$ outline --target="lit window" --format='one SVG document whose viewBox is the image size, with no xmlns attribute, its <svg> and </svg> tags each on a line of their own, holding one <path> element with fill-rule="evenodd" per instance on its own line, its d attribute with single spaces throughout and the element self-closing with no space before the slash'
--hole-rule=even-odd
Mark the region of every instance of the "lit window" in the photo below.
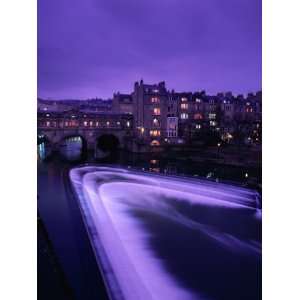
<svg viewBox="0 0 300 300">
<path fill-rule="evenodd" d="M 109 126 L 110 124 L 109 120 L 108 122 L 107 120 L 106 125 Z"/>
<path fill-rule="evenodd" d="M 210 126 L 216 126 L 217 125 L 216 121 L 210 121 Z"/>
<path fill-rule="evenodd" d="M 50 122 L 48 120 L 46 123 L 47 128 L 48 127 L 50 127 Z"/>
<path fill-rule="evenodd" d="M 160 115 L 160 108 L 154 108 L 153 113 L 154 111 L 154 115 Z"/>
<path fill-rule="evenodd" d="M 186 113 L 181 113 L 181 119 L 188 119 L 188 114 Z"/>
<path fill-rule="evenodd" d="M 89 123 L 90 126 L 93 126 L 93 122 L 91 120 Z"/>
<path fill-rule="evenodd" d="M 201 124 L 196 124 L 195 128 L 196 126 L 196 129 L 201 129 Z"/>
<path fill-rule="evenodd" d="M 209 113 L 209 119 L 216 119 L 216 114 L 214 113 Z"/>
<path fill-rule="evenodd" d="M 128 127 L 130 127 L 130 122 L 128 120 L 126 123 L 127 128 Z"/>
<path fill-rule="evenodd" d="M 195 101 L 198 103 L 201 103 L 201 99 L 197 98 L 196 99 Z"/>
<path fill-rule="evenodd" d="M 194 116 L 194 119 L 199 120 L 199 119 L 203 119 L 203 118 L 202 114 L 198 113 L 197 112 Z"/>
<path fill-rule="evenodd" d="M 181 99 L 182 102 L 187 102 L 189 100 L 185 97 L 184 97 L 182 98 Z"/>
<path fill-rule="evenodd" d="M 160 126 L 159 121 L 157 118 L 154 118 L 153 121 L 153 126 L 158 127 Z"/>
<path fill-rule="evenodd" d="M 182 103 L 181 105 L 181 109 L 188 109 L 188 104 L 186 103 Z"/>
<path fill-rule="evenodd" d="M 86 121 L 84 121 L 84 125 L 85 127 L 88 126 L 88 122 Z"/>
<path fill-rule="evenodd" d="M 150 130 L 150 136 L 160 136 L 160 130 Z"/>
<path fill-rule="evenodd" d="M 152 97 L 151 100 L 152 103 L 159 103 L 160 101 L 161 100 L 157 97 Z"/>
<path fill-rule="evenodd" d="M 120 124 L 119 120 L 117 123 L 118 127 Z"/>
<path fill-rule="evenodd" d="M 65 125 L 67 128 L 69 125 L 69 124 L 66 120 Z"/>
<path fill-rule="evenodd" d="M 99 122 L 97 120 L 96 125 L 96 127 L 99 127 Z"/>
</svg>

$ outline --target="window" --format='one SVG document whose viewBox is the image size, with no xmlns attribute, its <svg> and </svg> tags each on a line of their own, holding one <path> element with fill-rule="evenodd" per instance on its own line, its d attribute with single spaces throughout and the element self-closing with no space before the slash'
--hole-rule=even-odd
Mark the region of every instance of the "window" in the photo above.
<svg viewBox="0 0 300 300">
<path fill-rule="evenodd" d="M 84 121 L 84 126 L 87 127 L 88 126 L 88 122 L 86 121 Z"/>
<path fill-rule="evenodd" d="M 188 114 L 186 113 L 181 113 L 180 117 L 181 115 L 181 119 L 188 119 Z"/>
<path fill-rule="evenodd" d="M 209 113 L 209 118 L 210 120 L 215 119 L 216 119 L 216 114 L 214 113 Z"/>
<path fill-rule="evenodd" d="M 158 119 L 156 118 L 154 118 L 153 121 L 153 126 L 156 127 L 160 127 L 160 123 Z"/>
<path fill-rule="evenodd" d="M 155 116 L 156 115 L 160 115 L 160 108 L 154 108 L 153 112 Z"/>
<path fill-rule="evenodd" d="M 154 137 L 159 136 L 160 136 L 161 132 L 160 134 L 160 130 L 150 130 L 150 136 L 156 136 Z"/>
<path fill-rule="evenodd" d="M 127 121 L 126 124 L 127 127 L 130 127 L 130 121 Z"/>
<path fill-rule="evenodd" d="M 160 101 L 161 100 L 157 97 L 152 97 L 151 100 L 152 103 L 159 103 Z"/>
<path fill-rule="evenodd" d="M 47 127 L 50 127 L 50 121 L 47 121 L 46 124 Z"/>
<path fill-rule="evenodd" d="M 167 120 L 167 136 L 170 137 L 177 137 L 178 120 L 178 118 L 176 117 L 168 117 Z"/>
<path fill-rule="evenodd" d="M 216 121 L 210 121 L 210 126 L 216 126 L 217 125 Z"/>
<path fill-rule="evenodd" d="M 197 98 L 196 98 L 195 102 L 200 103 L 201 103 L 201 99 Z"/>
<path fill-rule="evenodd" d="M 194 115 L 194 119 L 197 120 L 203 119 L 203 117 L 201 113 L 197 113 L 195 114 Z"/>
<path fill-rule="evenodd" d="M 195 128 L 196 126 L 196 129 L 201 129 L 201 124 L 196 124 Z"/>
<path fill-rule="evenodd" d="M 188 104 L 186 103 L 182 103 L 181 105 L 181 109 L 188 109 Z"/>
<path fill-rule="evenodd" d="M 109 120 L 108 122 L 107 120 L 106 125 L 109 126 L 110 124 Z"/>
<path fill-rule="evenodd" d="M 181 100 L 183 102 L 187 102 L 189 100 L 185 97 L 182 97 Z"/>
<path fill-rule="evenodd" d="M 90 121 L 89 124 L 92 128 L 93 125 L 93 121 Z"/>
</svg>

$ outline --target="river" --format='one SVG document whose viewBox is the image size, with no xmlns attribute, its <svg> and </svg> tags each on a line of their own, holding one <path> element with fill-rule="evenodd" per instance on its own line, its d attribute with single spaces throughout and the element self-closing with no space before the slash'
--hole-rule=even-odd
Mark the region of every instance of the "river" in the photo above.
<svg viewBox="0 0 300 300">
<path fill-rule="evenodd" d="M 123 152 L 119 152 L 107 158 L 96 162 L 91 155 L 80 161 L 72 162 L 62 159 L 60 155 L 55 155 L 45 160 L 40 158 L 38 161 L 38 194 L 39 198 L 38 203 L 39 212 L 47 230 L 49 238 L 51 242 L 63 271 L 76 299 L 82 300 L 89 299 L 107 299 L 102 279 L 96 263 L 95 257 L 86 231 L 77 201 L 69 190 L 69 183 L 68 173 L 71 168 L 88 163 L 91 164 L 101 164 L 118 166 L 124 168 L 134 170 L 139 170 L 145 172 L 183 176 L 198 178 L 205 178 L 215 181 L 235 182 L 240 185 L 246 185 L 248 177 L 260 177 L 260 171 L 255 169 L 246 169 L 239 167 L 220 166 L 209 163 L 192 163 L 188 160 L 182 159 L 180 160 L 172 158 L 169 159 L 158 154 L 150 155 L 135 155 Z M 195 279 L 187 277 L 191 284 L 195 285 Z M 254 291 L 251 295 L 258 295 L 260 291 Z M 176 252 L 171 255 L 176 260 Z M 217 294 L 213 299 L 219 299 Z M 259 289 L 259 283 L 256 289 Z M 195 256 L 196 252 L 191 255 Z M 221 259 L 218 263 L 222 263 Z M 241 292 L 236 294 L 241 295 Z M 209 285 L 213 284 L 208 282 Z"/>
</svg>

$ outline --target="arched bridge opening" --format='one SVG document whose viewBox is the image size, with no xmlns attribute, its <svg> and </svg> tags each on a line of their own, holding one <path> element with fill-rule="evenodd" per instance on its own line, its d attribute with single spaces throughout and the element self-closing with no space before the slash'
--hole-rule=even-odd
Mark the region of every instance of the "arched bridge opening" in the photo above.
<svg viewBox="0 0 300 300">
<path fill-rule="evenodd" d="M 115 155 L 120 147 L 120 143 L 119 139 L 116 135 L 112 134 L 103 134 L 96 139 L 96 149 L 95 154 L 96 158 L 103 158 L 111 155 Z"/>
<path fill-rule="evenodd" d="M 84 159 L 87 153 L 87 144 L 86 140 L 83 136 L 74 134 L 75 135 L 69 135 L 62 138 L 59 143 L 58 148 L 60 154 L 63 159 L 70 161 L 78 161 Z"/>
</svg>

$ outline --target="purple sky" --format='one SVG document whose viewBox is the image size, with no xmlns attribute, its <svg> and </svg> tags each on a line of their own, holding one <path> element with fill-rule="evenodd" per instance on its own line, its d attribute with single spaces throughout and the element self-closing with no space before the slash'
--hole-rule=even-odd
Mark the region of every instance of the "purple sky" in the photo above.
<svg viewBox="0 0 300 300">
<path fill-rule="evenodd" d="M 165 80 L 168 88 L 180 91 L 195 91 L 204 89 L 210 93 L 230 90 L 236 93 L 244 93 L 261 89 L 261 0 L 38 0 L 38 96 L 46 98 L 66 98 L 111 97 L 114 91 L 132 92 L 134 81 L 143 78 L 145 82 L 152 83 Z"/>
</svg>

